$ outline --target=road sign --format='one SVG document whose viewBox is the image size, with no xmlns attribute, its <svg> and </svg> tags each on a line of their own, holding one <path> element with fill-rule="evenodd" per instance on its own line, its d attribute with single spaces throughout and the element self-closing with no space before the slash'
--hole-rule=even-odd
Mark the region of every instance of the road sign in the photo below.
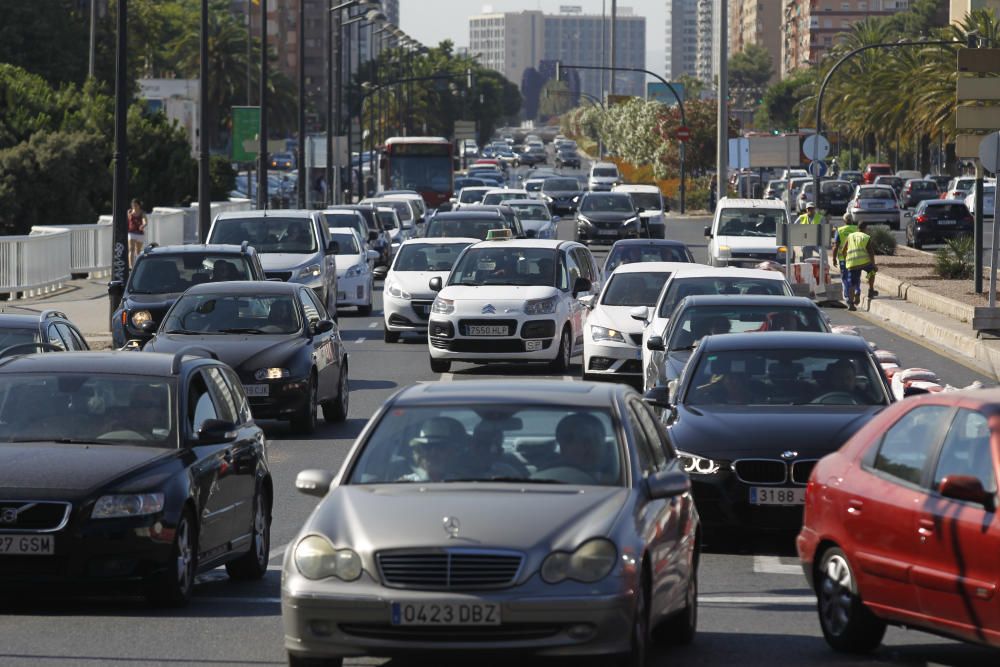
<svg viewBox="0 0 1000 667">
<path fill-rule="evenodd" d="M 992 101 L 1000 100 L 1000 79 L 993 77 L 959 77 L 956 82 L 956 92 L 958 102 L 987 100 Z"/>
<path fill-rule="evenodd" d="M 1000 126 L 1000 106 L 959 106 L 956 110 L 956 129 L 969 129 L 994 130 Z"/>
<path fill-rule="evenodd" d="M 807 169 L 809 174 L 814 177 L 824 177 L 828 171 L 828 167 L 827 163 L 821 160 L 816 160 L 809 163 Z"/>
<path fill-rule="evenodd" d="M 982 138 L 979 147 L 978 156 L 984 168 L 989 171 L 996 173 L 998 167 L 1000 162 L 1000 133 L 994 132 Z"/>
<path fill-rule="evenodd" d="M 959 72 L 990 74 L 1000 70 L 1000 49 L 991 48 L 989 49 L 972 49 L 962 48 L 958 49 L 957 68 Z"/>
<path fill-rule="evenodd" d="M 830 147 L 830 142 L 823 136 L 814 134 L 807 137 L 803 142 L 802 150 L 808 160 L 822 160 L 829 155 Z"/>
<path fill-rule="evenodd" d="M 750 155 L 749 140 L 745 138 L 730 138 L 728 141 L 728 168 L 732 170 L 742 169 L 750 167 Z"/>
<path fill-rule="evenodd" d="M 691 136 L 691 133 L 689 128 L 685 126 L 680 126 L 675 130 L 674 135 L 677 140 L 681 142 L 685 142 L 689 140 Z"/>
<path fill-rule="evenodd" d="M 958 159 L 971 159 L 978 158 L 980 144 L 985 135 L 979 134 L 958 134 L 955 138 L 955 154 Z"/>
<path fill-rule="evenodd" d="M 252 162 L 256 159 L 259 146 L 260 106 L 233 106 L 232 111 L 233 139 L 232 144 L 232 161 L 239 163 Z"/>
</svg>

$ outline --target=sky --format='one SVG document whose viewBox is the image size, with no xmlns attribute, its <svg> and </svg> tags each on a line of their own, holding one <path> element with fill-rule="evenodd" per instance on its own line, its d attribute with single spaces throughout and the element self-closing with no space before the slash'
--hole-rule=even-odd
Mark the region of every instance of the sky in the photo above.
<svg viewBox="0 0 1000 667">
<path fill-rule="evenodd" d="M 494 0 L 486 2 L 479 0 L 400 0 L 400 28 L 412 37 L 427 45 L 436 45 L 444 39 L 451 39 L 458 46 L 468 46 L 469 36 L 468 17 L 483 13 L 484 7 L 493 12 L 517 12 L 525 10 L 540 10 L 546 13 L 559 13 L 559 7 L 566 5 L 582 7 L 585 14 L 602 14 L 602 0 Z M 662 74 L 665 59 L 664 40 L 667 0 L 618 0 L 618 7 L 632 7 L 634 15 L 646 17 L 646 68 Z M 612 0 L 604 0 L 609 13 Z"/>
</svg>

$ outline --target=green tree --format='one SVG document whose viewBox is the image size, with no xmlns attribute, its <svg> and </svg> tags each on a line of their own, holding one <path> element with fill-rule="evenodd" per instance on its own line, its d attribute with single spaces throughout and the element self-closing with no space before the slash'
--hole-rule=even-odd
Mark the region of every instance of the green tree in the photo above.
<svg viewBox="0 0 1000 667">
<path fill-rule="evenodd" d="M 766 85 L 774 73 L 771 55 L 767 49 L 757 44 L 750 44 L 742 51 L 733 55 L 729 60 L 728 69 L 730 86 L 740 88 L 760 88 Z"/>
<path fill-rule="evenodd" d="M 21 67 L 40 76 L 52 84 L 71 83 L 82 83 L 87 74 L 89 41 L 87 29 L 89 18 L 87 12 L 81 10 L 81 4 L 75 0 L 48 0 L 42 3 L 12 1 L 3 3 L 3 15 L 0 24 L 0 62 Z"/>
<path fill-rule="evenodd" d="M 760 106 L 755 117 L 755 126 L 761 129 L 768 129 L 781 132 L 788 131 L 797 131 L 802 124 L 799 115 L 798 106 L 801 101 L 815 92 L 815 72 L 811 69 L 799 69 L 784 79 L 768 87 L 764 92 Z"/>
<path fill-rule="evenodd" d="M 561 115 L 574 106 L 573 101 L 569 87 L 567 83 L 563 81 L 550 80 L 543 85 L 540 95 L 539 118 L 544 119 Z"/>
</svg>

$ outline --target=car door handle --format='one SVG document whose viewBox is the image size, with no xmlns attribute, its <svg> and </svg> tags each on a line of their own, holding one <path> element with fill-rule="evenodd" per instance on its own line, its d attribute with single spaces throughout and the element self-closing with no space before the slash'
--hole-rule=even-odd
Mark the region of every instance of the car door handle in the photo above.
<svg viewBox="0 0 1000 667">
<path fill-rule="evenodd" d="M 928 519 L 920 519 L 918 522 L 918 533 L 921 537 L 922 541 L 929 537 L 933 536 L 935 533 L 935 521 Z"/>
<path fill-rule="evenodd" d="M 860 500 L 855 500 L 848 501 L 848 506 L 847 510 L 848 514 L 853 516 L 857 516 L 861 515 L 864 503 Z"/>
</svg>

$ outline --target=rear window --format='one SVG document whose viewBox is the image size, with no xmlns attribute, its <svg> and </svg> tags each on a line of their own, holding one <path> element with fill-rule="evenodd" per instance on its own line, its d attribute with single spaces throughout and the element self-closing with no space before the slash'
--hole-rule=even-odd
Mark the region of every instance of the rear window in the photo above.
<svg viewBox="0 0 1000 667">
<path fill-rule="evenodd" d="M 891 169 L 889 165 L 868 165 L 868 173 L 873 174 L 887 174 L 891 173 Z"/>
<path fill-rule="evenodd" d="M 670 274 L 669 272 L 651 272 L 649 273 L 622 273 L 613 275 L 601 299 L 601 304 L 611 306 L 653 306 L 657 299 L 662 288 Z"/>
<path fill-rule="evenodd" d="M 668 345 L 668 350 L 691 350 L 705 335 L 774 331 L 795 331 L 828 332 L 828 328 L 816 307 L 735 306 L 705 306 L 685 308 L 671 325 L 672 332 Z"/>
<path fill-rule="evenodd" d="M 929 181 L 919 181 L 911 183 L 911 189 L 915 191 L 932 191 L 936 192 L 938 189 L 936 183 Z"/>
<path fill-rule="evenodd" d="M 968 208 L 963 204 L 944 204 L 940 205 L 931 205 L 926 207 L 924 212 L 936 218 L 962 218 L 970 215 Z"/>
<path fill-rule="evenodd" d="M 860 199 L 891 200 L 895 198 L 891 190 L 880 188 L 873 188 L 871 189 L 864 189 L 860 191 L 859 196 Z"/>
<path fill-rule="evenodd" d="M 568 191 L 576 191 L 580 190 L 579 182 L 574 179 L 547 179 L 543 184 L 541 188 L 543 192 Z"/>
<path fill-rule="evenodd" d="M 431 238 L 460 237 L 476 238 L 485 240 L 489 231 L 495 229 L 510 229 L 509 223 L 502 217 L 449 219 L 443 220 L 437 217 L 429 223 L 429 227 L 426 231 L 426 237 Z"/>
<path fill-rule="evenodd" d="M 183 292 L 193 285 L 204 283 L 237 280 L 252 280 L 253 276 L 247 258 L 241 255 L 221 255 L 209 253 L 204 254 L 191 252 L 173 255 L 157 254 L 139 258 L 130 276 L 128 291 L 134 294 L 161 294 Z"/>
<path fill-rule="evenodd" d="M 605 271 L 609 273 L 622 264 L 630 263 L 651 262 L 690 262 L 686 248 L 679 245 L 654 245 L 622 244 L 614 246 L 605 266 Z"/>
<path fill-rule="evenodd" d="M 613 168 L 595 168 L 592 173 L 593 176 L 598 177 L 617 177 L 618 173 L 617 169 Z"/>
<path fill-rule="evenodd" d="M 660 304 L 659 317 L 669 318 L 678 302 L 687 296 L 719 294 L 734 295 L 790 295 L 784 280 L 755 278 L 701 276 L 687 278 L 679 277 L 672 281 Z"/>
</svg>

